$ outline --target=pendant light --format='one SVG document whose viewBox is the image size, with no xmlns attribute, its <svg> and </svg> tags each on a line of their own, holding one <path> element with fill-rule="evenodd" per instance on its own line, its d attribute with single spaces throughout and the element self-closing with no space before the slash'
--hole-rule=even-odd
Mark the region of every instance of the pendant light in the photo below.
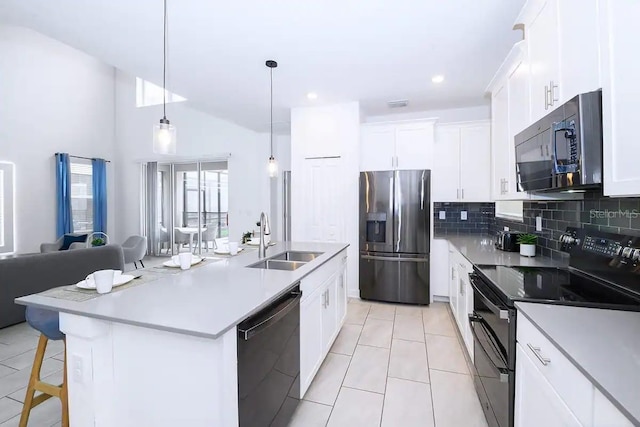
<svg viewBox="0 0 640 427">
<path fill-rule="evenodd" d="M 278 164 L 276 160 L 273 155 L 273 69 L 278 66 L 277 62 L 273 60 L 267 60 L 266 65 L 270 70 L 270 156 L 268 162 L 268 169 L 269 177 L 273 178 L 277 177 L 278 173 Z"/>
<path fill-rule="evenodd" d="M 176 129 L 166 117 L 166 69 L 167 61 L 166 57 L 167 49 L 167 0 L 164 0 L 163 25 L 163 115 L 158 124 L 154 126 L 153 152 L 160 154 L 176 154 Z"/>
</svg>

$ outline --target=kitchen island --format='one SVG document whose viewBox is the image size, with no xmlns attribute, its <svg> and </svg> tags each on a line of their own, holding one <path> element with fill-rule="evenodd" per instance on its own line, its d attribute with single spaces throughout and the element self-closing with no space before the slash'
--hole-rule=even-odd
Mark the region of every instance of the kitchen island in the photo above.
<svg viewBox="0 0 640 427">
<path fill-rule="evenodd" d="M 346 244 L 298 243 L 281 243 L 267 249 L 267 259 L 288 252 L 316 252 L 318 256 L 293 271 L 249 267 L 261 261 L 256 250 L 177 274 L 164 274 L 159 279 L 130 288 L 81 302 L 49 297 L 37 294 L 19 298 L 16 303 L 60 311 L 60 328 L 66 334 L 70 419 L 71 425 L 119 426 L 238 426 L 238 325 L 299 285 L 303 295 L 300 305 L 300 395 L 304 394 L 337 334 L 346 315 Z"/>
</svg>

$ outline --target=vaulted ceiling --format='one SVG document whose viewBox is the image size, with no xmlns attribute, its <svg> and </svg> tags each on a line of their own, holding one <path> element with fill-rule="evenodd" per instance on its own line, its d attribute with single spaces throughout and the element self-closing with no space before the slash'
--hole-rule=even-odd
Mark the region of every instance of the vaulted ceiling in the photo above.
<svg viewBox="0 0 640 427">
<path fill-rule="evenodd" d="M 520 33 L 511 29 L 524 0 L 242 0 L 233 1 L 168 0 L 169 18 L 169 89 L 187 98 L 194 107 L 255 130 L 266 131 L 269 121 L 269 73 L 264 60 L 275 59 L 280 65 L 274 72 L 274 91 L 275 121 L 288 123 L 290 107 L 358 100 L 365 114 L 372 115 L 478 105 L 486 102 L 484 89 Z M 162 75 L 162 0 L 0 0 L 0 21 L 28 27 L 79 49 L 131 74 L 160 84 Z M 389 110 L 386 102 L 398 99 L 409 99 L 409 106 L 401 110 Z M 437 86 L 430 79 L 437 74 L 445 75 L 445 81 Z M 310 102 L 305 95 L 310 91 L 317 92 L 318 99 Z"/>
</svg>

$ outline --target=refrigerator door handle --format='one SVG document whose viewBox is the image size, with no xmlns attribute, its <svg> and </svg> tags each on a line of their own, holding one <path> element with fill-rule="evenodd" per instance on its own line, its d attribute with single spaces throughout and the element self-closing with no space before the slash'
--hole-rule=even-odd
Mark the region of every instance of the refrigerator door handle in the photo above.
<svg viewBox="0 0 640 427">
<path fill-rule="evenodd" d="M 421 178 L 421 187 L 420 202 L 420 206 L 421 210 L 424 210 L 425 189 L 425 180 L 424 171 Z"/>
<path fill-rule="evenodd" d="M 402 229 L 402 201 L 400 183 L 400 174 L 397 170 L 394 175 L 394 197 L 393 201 L 394 211 L 394 223 L 397 219 L 397 227 L 394 227 L 395 251 L 400 251 L 400 244 Z"/>
<path fill-rule="evenodd" d="M 362 260 L 363 259 L 371 260 L 386 261 L 411 262 L 422 263 L 429 262 L 429 258 L 423 258 L 401 257 L 387 257 L 383 256 L 365 255 L 361 255 Z"/>
</svg>

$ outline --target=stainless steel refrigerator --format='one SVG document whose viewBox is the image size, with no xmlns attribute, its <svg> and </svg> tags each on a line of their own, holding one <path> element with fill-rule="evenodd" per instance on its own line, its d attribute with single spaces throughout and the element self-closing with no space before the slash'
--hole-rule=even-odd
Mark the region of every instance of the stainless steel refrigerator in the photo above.
<svg viewBox="0 0 640 427">
<path fill-rule="evenodd" d="M 360 298 L 369 300 L 419 304 L 430 304 L 429 273 L 430 233 L 431 210 L 430 205 L 430 170 L 411 170 L 407 171 L 386 171 L 360 172 L 360 207 L 359 231 L 360 241 L 359 280 Z"/>
</svg>

